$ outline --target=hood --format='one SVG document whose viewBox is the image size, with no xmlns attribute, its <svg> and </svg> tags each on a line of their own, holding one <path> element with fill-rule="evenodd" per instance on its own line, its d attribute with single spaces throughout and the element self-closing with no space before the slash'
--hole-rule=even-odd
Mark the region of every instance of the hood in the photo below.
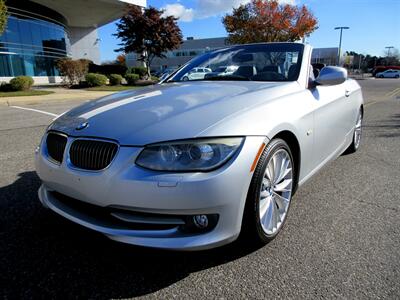
<svg viewBox="0 0 400 300">
<path fill-rule="evenodd" d="M 50 125 L 49 129 L 60 131 L 72 136 L 98 137 L 116 140 L 122 145 L 135 145 L 140 146 L 152 143 L 164 141 L 197 137 L 204 131 L 224 119 L 256 105 L 271 100 L 300 88 L 296 82 L 282 82 L 278 83 L 233 81 L 229 82 L 219 82 L 199 81 L 197 82 L 160 84 L 138 90 L 120 92 L 97 100 L 86 103 L 71 110 L 61 116 Z M 225 135 L 236 135 L 227 128 Z M 85 122 L 89 123 L 83 128 L 78 128 Z"/>
</svg>

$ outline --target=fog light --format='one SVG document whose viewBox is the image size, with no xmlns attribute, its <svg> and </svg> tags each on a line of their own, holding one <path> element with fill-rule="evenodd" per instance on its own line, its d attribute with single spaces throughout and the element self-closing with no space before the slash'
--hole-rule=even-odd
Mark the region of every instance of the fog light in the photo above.
<svg viewBox="0 0 400 300">
<path fill-rule="evenodd" d="M 217 214 L 203 214 L 199 215 L 190 215 L 185 217 L 185 224 L 180 226 L 180 230 L 186 233 L 201 233 L 208 232 L 212 230 L 216 227 L 219 217 L 219 215 Z"/>
<path fill-rule="evenodd" d="M 193 218 L 193 222 L 197 228 L 202 229 L 206 228 L 207 227 L 209 223 L 208 218 L 206 215 L 195 215 Z"/>
</svg>

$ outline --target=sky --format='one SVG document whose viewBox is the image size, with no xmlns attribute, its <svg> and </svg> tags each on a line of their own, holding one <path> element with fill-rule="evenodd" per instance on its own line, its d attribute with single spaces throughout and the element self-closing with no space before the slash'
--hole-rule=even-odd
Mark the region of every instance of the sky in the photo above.
<svg viewBox="0 0 400 300">
<path fill-rule="evenodd" d="M 339 43 L 339 31 L 335 31 L 333 27 L 342 26 L 347 26 L 351 29 L 343 31 L 342 47 L 343 51 L 355 51 L 359 53 L 384 56 L 386 46 L 393 46 L 400 50 L 400 0 L 280 0 L 280 2 L 307 6 L 318 20 L 318 28 L 306 41 L 314 47 L 337 47 Z M 243 3 L 249 2 L 249 0 L 147 0 L 148 6 L 164 9 L 166 14 L 173 15 L 180 18 L 178 24 L 182 31 L 184 37 L 205 38 L 228 36 L 220 19 L 225 15 L 232 11 L 232 7 L 236 7 Z M 118 41 L 113 35 L 116 31 L 116 22 L 100 27 L 99 31 L 101 56 L 102 61 L 114 60 L 118 54 L 114 51 L 118 46 Z"/>
</svg>

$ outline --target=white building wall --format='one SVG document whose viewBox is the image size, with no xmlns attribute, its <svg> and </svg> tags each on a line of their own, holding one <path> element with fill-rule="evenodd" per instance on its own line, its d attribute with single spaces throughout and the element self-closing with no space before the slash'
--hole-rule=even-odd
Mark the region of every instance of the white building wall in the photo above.
<svg viewBox="0 0 400 300">
<path fill-rule="evenodd" d="M 145 0 L 119 0 L 120 2 L 124 2 L 129 4 L 136 5 L 143 7 L 146 7 L 147 5 L 147 1 Z"/>
<path fill-rule="evenodd" d="M 88 59 L 92 61 L 96 64 L 100 64 L 100 50 L 99 48 L 100 40 L 98 36 L 97 28 L 93 27 L 68 27 L 71 46 L 71 55 L 73 59 Z"/>
</svg>

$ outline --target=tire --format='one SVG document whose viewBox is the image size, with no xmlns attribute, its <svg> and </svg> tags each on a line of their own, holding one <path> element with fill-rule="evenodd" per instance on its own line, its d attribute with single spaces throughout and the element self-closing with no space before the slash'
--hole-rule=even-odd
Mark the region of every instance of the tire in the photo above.
<svg viewBox="0 0 400 300">
<path fill-rule="evenodd" d="M 182 78 L 182 81 L 188 81 L 190 79 L 186 76 Z"/>
<path fill-rule="evenodd" d="M 359 148 L 360 146 L 362 135 L 362 128 L 363 114 L 362 109 L 360 109 L 357 116 L 356 124 L 353 135 L 353 139 L 351 145 L 346 149 L 345 154 L 355 153 Z"/>
<path fill-rule="evenodd" d="M 384 77 L 383 75 L 381 75 L 377 77 L 381 78 L 385 78 Z"/>
<path fill-rule="evenodd" d="M 295 173 L 293 157 L 290 148 L 284 140 L 280 139 L 273 139 L 266 147 L 263 152 L 255 169 L 248 193 L 245 208 L 243 219 L 241 237 L 249 240 L 258 244 L 265 244 L 275 238 L 282 229 L 287 217 L 295 184 Z M 279 174 L 272 171 L 273 161 L 279 162 L 279 157 L 283 166 L 287 163 L 287 168 L 279 168 L 282 172 L 275 183 L 270 179 Z M 275 211 L 277 218 L 273 218 Z M 280 178 L 286 171 L 286 175 Z"/>
<path fill-rule="evenodd" d="M 400 76 L 399 75 L 395 75 L 395 78 L 399 78 Z"/>
</svg>

